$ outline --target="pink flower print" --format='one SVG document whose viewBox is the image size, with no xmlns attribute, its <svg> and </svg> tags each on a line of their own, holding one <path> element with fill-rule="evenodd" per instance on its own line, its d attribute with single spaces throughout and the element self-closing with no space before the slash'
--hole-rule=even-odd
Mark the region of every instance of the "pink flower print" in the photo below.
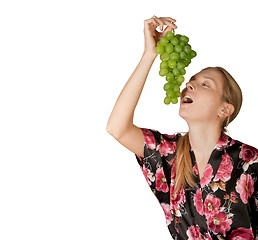
<svg viewBox="0 0 258 240">
<path fill-rule="evenodd" d="M 232 220 L 228 218 L 226 214 L 224 212 L 220 212 L 218 211 L 214 214 L 210 215 L 207 219 L 207 221 L 208 229 L 216 234 L 221 233 L 222 233 L 225 238 L 226 236 L 226 232 L 230 230 L 230 225 L 232 224 Z"/>
<path fill-rule="evenodd" d="M 204 212 L 207 219 L 208 217 L 212 216 L 218 212 L 220 207 L 221 203 L 220 199 L 215 197 L 211 194 L 208 194 L 204 202 Z"/>
<path fill-rule="evenodd" d="M 144 175 L 146 180 L 149 185 L 151 185 L 151 182 L 154 182 L 155 179 L 154 174 L 149 171 L 145 166 L 144 164 L 142 170 L 143 171 L 143 175 Z"/>
<path fill-rule="evenodd" d="M 175 164 L 172 165 L 171 174 L 171 183 L 175 183 L 174 182 L 176 175 L 176 164 Z M 175 163 L 176 161 L 176 156 L 174 162 Z"/>
<path fill-rule="evenodd" d="M 246 240 L 246 239 L 250 240 L 254 240 L 254 236 L 253 233 L 252 228 L 247 229 L 245 228 L 240 228 L 242 227 L 238 228 L 232 231 L 230 235 L 229 235 L 227 239 L 230 240 Z"/>
<path fill-rule="evenodd" d="M 203 239 L 200 232 L 199 226 L 190 226 L 186 232 L 187 236 L 188 236 L 188 240 L 201 240 Z"/>
<path fill-rule="evenodd" d="M 230 157 L 226 152 L 223 156 L 223 158 L 218 170 L 215 176 L 214 181 L 218 181 L 220 180 L 224 182 L 226 182 L 231 178 L 231 174 L 233 169 L 232 161 L 231 163 Z"/>
<path fill-rule="evenodd" d="M 205 214 L 204 213 L 204 206 L 203 202 L 202 193 L 201 189 L 197 189 L 196 194 L 194 196 L 194 204 L 198 213 L 201 215 Z"/>
<path fill-rule="evenodd" d="M 173 138 L 177 135 L 175 134 L 162 134 L 165 136 L 172 139 Z"/>
<path fill-rule="evenodd" d="M 174 193 L 174 189 L 175 185 L 173 184 L 171 184 L 170 189 L 170 205 L 172 210 L 174 210 L 174 213 L 176 217 L 180 217 L 181 215 L 180 211 L 179 210 L 181 206 L 182 208 L 186 200 L 184 189 L 182 186 L 177 194 Z"/>
<path fill-rule="evenodd" d="M 176 149 L 176 142 L 172 141 L 174 142 L 166 141 L 162 136 L 161 141 L 161 143 L 157 146 L 157 150 L 159 150 L 161 155 L 162 156 L 166 156 L 170 153 L 171 154 L 175 153 Z"/>
<path fill-rule="evenodd" d="M 213 169 L 211 165 L 212 164 L 207 164 L 204 172 L 204 175 L 200 181 L 201 188 L 202 188 L 206 185 L 208 185 L 211 180 L 213 176 Z"/>
<path fill-rule="evenodd" d="M 236 190 L 240 195 L 240 197 L 243 203 L 247 204 L 249 196 L 250 197 L 251 197 L 254 191 L 254 181 L 251 176 L 252 175 L 246 174 L 241 174 L 240 179 L 237 181 Z"/>
<path fill-rule="evenodd" d="M 239 158 L 243 159 L 244 162 L 243 167 L 244 171 L 246 171 L 248 169 L 249 165 L 254 164 L 252 163 L 258 162 L 258 150 L 255 148 L 251 146 L 244 144 L 241 146 L 241 150 L 239 154 Z"/>
<path fill-rule="evenodd" d="M 215 147 L 216 149 L 221 150 L 228 144 L 228 138 L 229 138 L 226 134 L 222 133 Z"/>
<path fill-rule="evenodd" d="M 165 192 L 165 193 L 169 191 L 169 190 L 166 178 L 164 174 L 163 168 L 158 168 L 156 171 L 156 189 L 159 191 Z"/>
<path fill-rule="evenodd" d="M 144 136 L 144 140 L 148 148 L 153 149 L 155 149 L 156 145 L 155 138 L 153 134 L 150 130 L 142 128 L 144 129 L 142 129 Z"/>
<path fill-rule="evenodd" d="M 196 163 L 193 167 L 193 170 L 196 175 L 199 175 L 197 164 Z"/>
<path fill-rule="evenodd" d="M 203 237 L 204 237 L 205 240 L 213 240 L 209 233 L 210 232 L 206 233 L 205 233 Z"/>
<path fill-rule="evenodd" d="M 161 206 L 165 214 L 166 222 L 167 225 L 169 225 L 173 220 L 171 212 L 170 205 L 166 203 L 161 203 Z"/>
<path fill-rule="evenodd" d="M 144 164 L 142 169 L 143 173 L 143 174 L 149 186 L 150 184 L 151 186 L 151 183 L 147 175 L 148 175 L 148 171 L 146 167 L 145 166 Z"/>
</svg>

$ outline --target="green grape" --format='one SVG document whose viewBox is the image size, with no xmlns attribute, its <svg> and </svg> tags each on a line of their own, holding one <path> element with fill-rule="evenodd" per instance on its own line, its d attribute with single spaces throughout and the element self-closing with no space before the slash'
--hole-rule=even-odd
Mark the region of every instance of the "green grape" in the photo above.
<svg viewBox="0 0 258 240">
<path fill-rule="evenodd" d="M 178 45 L 179 41 L 176 37 L 174 37 L 170 39 L 170 43 L 175 46 Z"/>
<path fill-rule="evenodd" d="M 168 69 L 166 68 L 162 69 L 160 69 L 159 74 L 161 76 L 166 76 L 168 73 Z"/>
<path fill-rule="evenodd" d="M 174 76 L 173 72 L 169 71 L 167 75 L 166 76 L 166 80 L 168 81 L 170 81 L 174 80 Z"/>
<path fill-rule="evenodd" d="M 175 67 L 174 69 L 173 67 L 173 72 L 176 77 L 178 77 L 180 74 L 180 70 L 179 69 Z"/>
<path fill-rule="evenodd" d="M 170 99 L 175 97 L 175 92 L 171 89 L 169 89 L 166 93 L 166 94 Z"/>
<path fill-rule="evenodd" d="M 183 59 L 187 56 L 186 52 L 182 51 L 179 53 L 181 59 Z"/>
<path fill-rule="evenodd" d="M 180 45 L 176 45 L 174 48 L 175 52 L 180 53 L 183 49 L 184 48 Z"/>
<path fill-rule="evenodd" d="M 170 54 L 166 52 L 165 52 L 160 55 L 160 59 L 163 61 L 168 61 L 170 58 Z M 172 53 L 171 52 L 171 54 L 172 54 Z"/>
<path fill-rule="evenodd" d="M 184 62 L 180 61 L 177 63 L 177 67 L 179 70 L 185 68 L 185 66 Z"/>
<path fill-rule="evenodd" d="M 160 64 L 160 69 L 168 68 L 168 62 L 166 61 L 162 61 Z"/>
<path fill-rule="evenodd" d="M 186 70 L 184 68 L 180 69 L 180 71 L 181 75 L 185 75 L 186 74 Z"/>
<path fill-rule="evenodd" d="M 175 34 L 171 31 L 168 31 L 165 36 L 169 39 L 171 39 L 174 35 Z"/>
<path fill-rule="evenodd" d="M 170 53 L 174 52 L 173 51 L 173 45 L 170 43 L 169 43 L 165 45 L 165 52 Z"/>
<path fill-rule="evenodd" d="M 165 83 L 163 87 L 164 90 L 167 91 L 170 89 L 172 88 L 170 87 L 172 87 L 170 83 Z"/>
<path fill-rule="evenodd" d="M 181 41 L 180 40 L 179 45 L 183 46 L 187 43 Z"/>
<path fill-rule="evenodd" d="M 178 103 L 178 99 L 176 98 L 172 98 L 170 101 L 174 104 Z"/>
<path fill-rule="evenodd" d="M 186 44 L 183 49 L 188 55 L 191 51 L 191 46 L 188 44 Z"/>
<path fill-rule="evenodd" d="M 167 45 L 168 41 L 169 42 L 167 37 L 162 37 L 164 38 L 161 38 L 159 42 L 160 42 L 160 44 L 164 46 Z"/>
<path fill-rule="evenodd" d="M 183 75 L 179 75 L 177 78 L 178 83 L 182 83 L 181 84 L 183 83 L 185 79 Z"/>
<path fill-rule="evenodd" d="M 189 56 L 190 54 L 191 59 L 192 58 L 196 57 L 197 53 L 195 52 L 197 51 L 191 50 Z"/>
<path fill-rule="evenodd" d="M 170 59 L 172 60 L 176 60 L 177 61 L 180 57 L 180 55 L 178 53 L 174 52 L 173 51 L 170 55 Z"/>
<path fill-rule="evenodd" d="M 166 96 L 164 99 L 164 103 L 167 105 L 169 105 L 171 101 L 170 102 L 170 98 Z"/>
<path fill-rule="evenodd" d="M 181 92 L 176 92 L 175 95 L 177 97 L 181 97 Z"/>
<path fill-rule="evenodd" d="M 175 84 L 173 87 L 173 91 L 176 92 L 180 92 L 180 88 L 178 84 Z"/>
<path fill-rule="evenodd" d="M 170 31 L 166 32 L 166 36 L 160 39 L 157 43 L 156 50 L 155 48 L 157 54 L 160 54 L 160 58 L 161 60 L 159 74 L 161 76 L 165 76 L 166 82 L 163 87 L 166 92 L 166 96 L 164 99 L 164 103 L 167 105 L 171 103 L 175 104 L 178 103 L 178 98 L 181 96 L 180 87 L 185 80 L 185 76 L 186 72 L 185 68 L 191 63 L 191 59 L 197 56 L 196 50 L 194 51 L 189 43 L 189 39 L 186 35 L 176 34 L 175 36 L 174 31 Z"/>
<path fill-rule="evenodd" d="M 183 35 L 183 37 L 182 35 L 179 39 L 181 42 L 188 43 L 189 39 L 188 37 Z"/>
<path fill-rule="evenodd" d="M 168 62 L 168 66 L 171 68 L 175 68 L 177 65 L 177 61 L 173 60 L 169 60 Z"/>
<path fill-rule="evenodd" d="M 161 54 L 165 51 L 164 46 L 161 45 L 157 45 L 156 49 L 156 53 L 159 54 Z"/>
<path fill-rule="evenodd" d="M 176 34 L 175 37 L 179 40 L 182 35 L 180 34 Z"/>
</svg>

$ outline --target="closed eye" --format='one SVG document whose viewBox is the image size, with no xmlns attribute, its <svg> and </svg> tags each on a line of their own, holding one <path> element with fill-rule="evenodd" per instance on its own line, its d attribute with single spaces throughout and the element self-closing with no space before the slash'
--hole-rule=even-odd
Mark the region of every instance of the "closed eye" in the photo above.
<svg viewBox="0 0 258 240">
<path fill-rule="evenodd" d="M 207 84 L 203 83 L 202 84 L 203 86 L 208 87 L 209 87 Z"/>
</svg>

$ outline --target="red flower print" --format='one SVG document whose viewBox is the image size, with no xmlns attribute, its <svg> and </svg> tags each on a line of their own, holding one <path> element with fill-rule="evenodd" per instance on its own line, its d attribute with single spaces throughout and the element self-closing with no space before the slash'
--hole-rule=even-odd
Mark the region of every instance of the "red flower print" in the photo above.
<svg viewBox="0 0 258 240">
<path fill-rule="evenodd" d="M 241 146 L 241 150 L 239 154 L 239 158 L 243 159 L 244 163 L 245 162 L 243 166 L 244 171 L 246 171 L 248 169 L 249 165 L 254 163 L 257 162 L 258 162 L 258 153 L 257 149 L 251 146 L 244 144 Z"/>
<path fill-rule="evenodd" d="M 223 158 L 218 170 L 215 176 L 214 181 L 216 181 L 223 180 L 221 181 L 226 182 L 231 178 L 231 174 L 233 169 L 232 161 L 231 163 L 230 157 L 226 152 L 223 156 Z"/>
<path fill-rule="evenodd" d="M 246 174 L 241 174 L 240 178 L 237 182 L 236 186 L 236 190 L 240 195 L 240 197 L 243 203 L 247 204 L 249 196 L 250 197 L 251 197 L 254 191 L 254 181 L 251 176 L 252 175 Z"/>
<path fill-rule="evenodd" d="M 156 189 L 159 191 L 165 192 L 165 193 L 169 191 L 169 190 L 166 178 L 164 174 L 163 168 L 158 168 L 156 171 Z"/>
<path fill-rule="evenodd" d="M 171 212 L 170 205 L 166 203 L 161 203 L 161 206 L 165 214 L 166 222 L 167 225 L 169 225 L 173 220 Z"/>
<path fill-rule="evenodd" d="M 176 149 L 176 142 L 173 141 L 173 142 L 166 141 L 166 140 L 162 138 L 161 141 L 161 143 L 157 146 L 157 150 L 159 150 L 161 155 L 162 156 L 166 156 L 170 153 L 171 154 L 175 153 Z"/>
<path fill-rule="evenodd" d="M 142 130 L 144 134 L 144 140 L 148 148 L 153 149 L 155 149 L 156 144 L 155 143 L 155 138 L 153 134 L 150 130 L 146 129 L 142 129 Z"/>
<path fill-rule="evenodd" d="M 220 207 L 221 203 L 220 199 L 215 197 L 211 194 L 208 194 L 204 202 L 204 212 L 207 219 L 208 217 L 212 216 L 218 212 Z"/>
<path fill-rule="evenodd" d="M 204 206 L 203 202 L 202 193 L 201 189 L 197 189 L 196 194 L 194 196 L 194 204 L 198 213 L 201 215 L 205 214 L 204 213 Z"/>
<path fill-rule="evenodd" d="M 201 188 L 202 188 L 206 185 L 208 185 L 211 180 L 213 176 L 213 169 L 211 165 L 209 164 L 207 164 L 204 172 L 204 175 L 200 181 Z"/>
<path fill-rule="evenodd" d="M 226 232 L 230 230 L 230 225 L 232 224 L 232 220 L 228 218 L 226 214 L 223 212 L 216 212 L 215 214 L 211 215 L 207 218 L 207 223 L 209 230 L 210 230 L 216 234 L 221 233 L 222 233 L 224 237 L 226 236 Z"/>
<path fill-rule="evenodd" d="M 232 231 L 230 235 L 229 235 L 227 239 L 230 240 L 244 240 L 248 239 L 249 240 L 254 240 L 254 237 L 253 233 L 252 228 L 248 229 L 244 228 L 239 227 L 241 228 L 238 228 Z"/>
<path fill-rule="evenodd" d="M 188 236 L 188 240 L 201 240 L 203 239 L 200 232 L 199 226 L 190 226 L 186 232 L 187 236 Z"/>
</svg>

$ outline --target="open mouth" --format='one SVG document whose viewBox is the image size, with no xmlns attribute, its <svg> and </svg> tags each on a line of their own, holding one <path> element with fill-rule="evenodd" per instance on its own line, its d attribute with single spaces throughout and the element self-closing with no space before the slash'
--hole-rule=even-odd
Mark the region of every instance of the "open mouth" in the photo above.
<svg viewBox="0 0 258 240">
<path fill-rule="evenodd" d="M 185 95 L 182 99 L 182 103 L 187 103 L 188 104 L 193 103 L 193 101 L 189 95 Z"/>
</svg>

